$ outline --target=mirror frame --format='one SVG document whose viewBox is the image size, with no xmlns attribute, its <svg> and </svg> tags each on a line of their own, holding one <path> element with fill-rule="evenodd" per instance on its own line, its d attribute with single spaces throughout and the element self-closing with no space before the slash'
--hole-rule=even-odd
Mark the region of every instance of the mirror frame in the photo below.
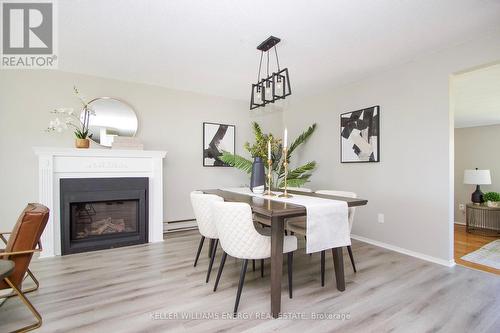
<svg viewBox="0 0 500 333">
<path fill-rule="evenodd" d="M 92 103 L 98 100 L 115 100 L 120 102 L 128 106 L 133 112 L 135 116 L 137 121 L 137 125 L 133 134 L 133 135 L 129 137 L 134 137 L 138 134 L 137 133 L 139 125 L 139 118 L 138 120 L 137 114 L 135 110 L 130 104 L 123 100 L 122 99 L 108 96 L 101 96 L 103 97 L 98 97 L 91 100 L 87 103 L 90 107 Z M 102 145 L 102 144 L 98 142 L 91 138 L 90 139 L 91 141 L 100 146 L 103 147 L 111 148 L 111 146 Z M 80 113 L 80 118 L 83 111 L 83 108 Z"/>
</svg>

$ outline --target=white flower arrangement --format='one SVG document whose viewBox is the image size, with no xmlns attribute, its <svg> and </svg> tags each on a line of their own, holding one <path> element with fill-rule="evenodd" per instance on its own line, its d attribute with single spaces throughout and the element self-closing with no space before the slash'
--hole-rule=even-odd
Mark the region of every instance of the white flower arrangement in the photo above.
<svg viewBox="0 0 500 333">
<path fill-rule="evenodd" d="M 82 104 L 83 108 L 83 115 L 80 117 L 76 115 L 73 108 L 57 108 L 51 111 L 52 114 L 57 114 L 56 118 L 50 121 L 47 130 L 49 132 L 61 132 L 71 127 L 74 131 L 75 137 L 79 139 L 84 139 L 91 138 L 93 134 L 89 134 L 89 124 L 90 116 L 95 115 L 94 110 L 90 106 L 86 98 L 82 95 L 80 93 L 75 86 L 73 91 Z M 63 118 L 61 121 L 60 117 Z"/>
</svg>

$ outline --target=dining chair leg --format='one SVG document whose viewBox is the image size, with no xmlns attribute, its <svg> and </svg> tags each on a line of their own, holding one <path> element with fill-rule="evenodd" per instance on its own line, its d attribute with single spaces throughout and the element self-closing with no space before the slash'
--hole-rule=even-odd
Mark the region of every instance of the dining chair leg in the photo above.
<svg viewBox="0 0 500 333">
<path fill-rule="evenodd" d="M 252 270 L 255 272 L 256 269 L 255 260 L 254 258 L 252 261 Z"/>
<path fill-rule="evenodd" d="M 290 252 L 287 254 L 288 256 L 287 264 L 288 268 L 288 284 L 289 294 L 289 298 L 292 299 L 293 295 L 293 252 Z"/>
<path fill-rule="evenodd" d="M 208 255 L 207 253 L 208 258 L 210 258 L 213 250 L 213 246 L 215 241 L 215 239 L 210 239 L 208 251 Z"/>
<path fill-rule="evenodd" d="M 207 273 L 206 282 L 207 284 L 209 281 L 209 280 L 213 264 L 213 263 L 215 259 L 216 251 L 218 243 L 218 239 L 216 239 L 214 243 L 211 256 Z"/>
<path fill-rule="evenodd" d="M 260 261 L 261 277 L 264 277 L 264 259 L 261 259 Z"/>
<path fill-rule="evenodd" d="M 321 286 L 324 287 L 325 273 L 325 250 L 321 251 Z"/>
<path fill-rule="evenodd" d="M 203 245 L 205 238 L 204 236 L 201 236 L 200 242 L 198 248 L 197 253 L 195 258 L 194 267 L 196 267 L 198 261 Z"/>
<path fill-rule="evenodd" d="M 215 292 L 217 289 L 220 279 L 223 269 L 224 265 L 226 260 L 227 254 L 224 250 L 223 253 L 220 265 L 219 267 L 217 276 L 213 291 Z"/>
<path fill-rule="evenodd" d="M 241 271 L 240 274 L 240 278 L 237 293 L 237 295 L 234 308 L 234 316 L 236 316 L 238 308 L 242 290 L 244 282 L 246 271 L 247 269 L 248 259 L 244 259 L 242 265 Z"/>
<path fill-rule="evenodd" d="M 356 273 L 357 271 L 356 269 L 354 260 L 351 246 L 347 246 L 348 252 L 351 262 L 354 272 Z"/>
</svg>

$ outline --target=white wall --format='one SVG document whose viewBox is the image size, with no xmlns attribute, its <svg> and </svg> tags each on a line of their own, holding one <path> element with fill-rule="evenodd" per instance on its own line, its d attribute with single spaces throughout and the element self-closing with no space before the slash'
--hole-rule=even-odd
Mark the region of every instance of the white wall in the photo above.
<svg viewBox="0 0 500 333">
<path fill-rule="evenodd" d="M 248 184 L 248 177 L 238 170 L 231 168 L 214 168 L 202 167 L 202 125 L 204 121 L 227 123 L 236 125 L 236 151 L 243 155 L 243 142 L 252 139 L 250 123 L 254 120 L 262 124 L 264 129 L 279 133 L 282 128 L 282 113 L 250 113 L 247 101 L 238 101 L 172 90 L 160 87 L 55 71 L 34 70 L 30 71 L 6 70 L 0 72 L 0 230 L 10 230 L 20 212 L 27 202 L 37 201 L 37 161 L 32 150 L 32 146 L 73 146 L 73 139 L 70 133 L 61 134 L 44 132 L 51 117 L 49 111 L 56 107 L 67 106 L 78 107 L 78 102 L 71 91 L 74 84 L 88 97 L 109 96 L 121 98 L 134 107 L 139 119 L 138 137 L 144 142 L 146 149 L 168 151 L 164 168 L 164 220 L 169 221 L 193 218 L 188 195 L 192 189 Z"/>
<path fill-rule="evenodd" d="M 453 196 L 453 152 L 452 148 L 453 128 L 449 99 L 449 78 L 452 73 L 468 68 L 500 59 L 500 30 L 483 39 L 460 45 L 421 57 L 412 62 L 393 67 L 383 72 L 360 81 L 340 87 L 334 87 L 316 96 L 298 100 L 294 99 L 290 109 L 284 112 L 285 123 L 292 135 L 302 130 L 307 122 L 318 122 L 318 129 L 301 155 L 302 161 L 315 159 L 319 165 L 311 180 L 312 189 L 326 188 L 355 191 L 361 197 L 369 200 L 368 205 L 357 210 L 353 233 L 376 241 L 385 243 L 432 257 L 441 262 L 446 263 L 453 259 L 452 242 Z M 340 164 L 339 114 L 373 105 L 381 105 L 381 163 Z M 385 223 L 380 225 L 377 221 L 377 213 L 385 213 Z"/>
<path fill-rule="evenodd" d="M 463 184 L 463 178 L 464 170 L 477 168 L 482 169 L 490 169 L 492 181 L 492 185 L 482 185 L 481 189 L 483 193 L 491 191 L 500 192 L 500 125 L 494 125 L 490 126 L 484 126 L 455 129 L 455 208 L 455 214 L 454 219 L 456 222 L 465 223 L 465 211 L 459 211 L 459 203 L 465 204 L 470 202 L 471 194 L 475 189 L 475 185 L 467 185 Z"/>
</svg>

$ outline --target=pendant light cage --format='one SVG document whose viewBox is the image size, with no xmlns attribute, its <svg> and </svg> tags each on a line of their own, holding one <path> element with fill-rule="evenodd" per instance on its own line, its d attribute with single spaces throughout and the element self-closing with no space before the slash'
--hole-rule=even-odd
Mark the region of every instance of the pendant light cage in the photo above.
<svg viewBox="0 0 500 333">
<path fill-rule="evenodd" d="M 251 89 L 250 110 L 260 107 L 265 107 L 267 104 L 276 102 L 277 100 L 284 99 L 291 94 L 291 89 L 289 75 L 287 68 L 280 69 L 279 59 L 276 46 L 280 41 L 280 39 L 271 35 L 256 48 L 261 51 L 258 74 L 256 83 L 252 84 Z M 269 74 L 270 70 L 270 52 L 273 48 L 276 61 L 276 71 Z M 261 77 L 262 65 L 265 54 L 266 67 L 265 71 L 266 77 Z"/>
</svg>

